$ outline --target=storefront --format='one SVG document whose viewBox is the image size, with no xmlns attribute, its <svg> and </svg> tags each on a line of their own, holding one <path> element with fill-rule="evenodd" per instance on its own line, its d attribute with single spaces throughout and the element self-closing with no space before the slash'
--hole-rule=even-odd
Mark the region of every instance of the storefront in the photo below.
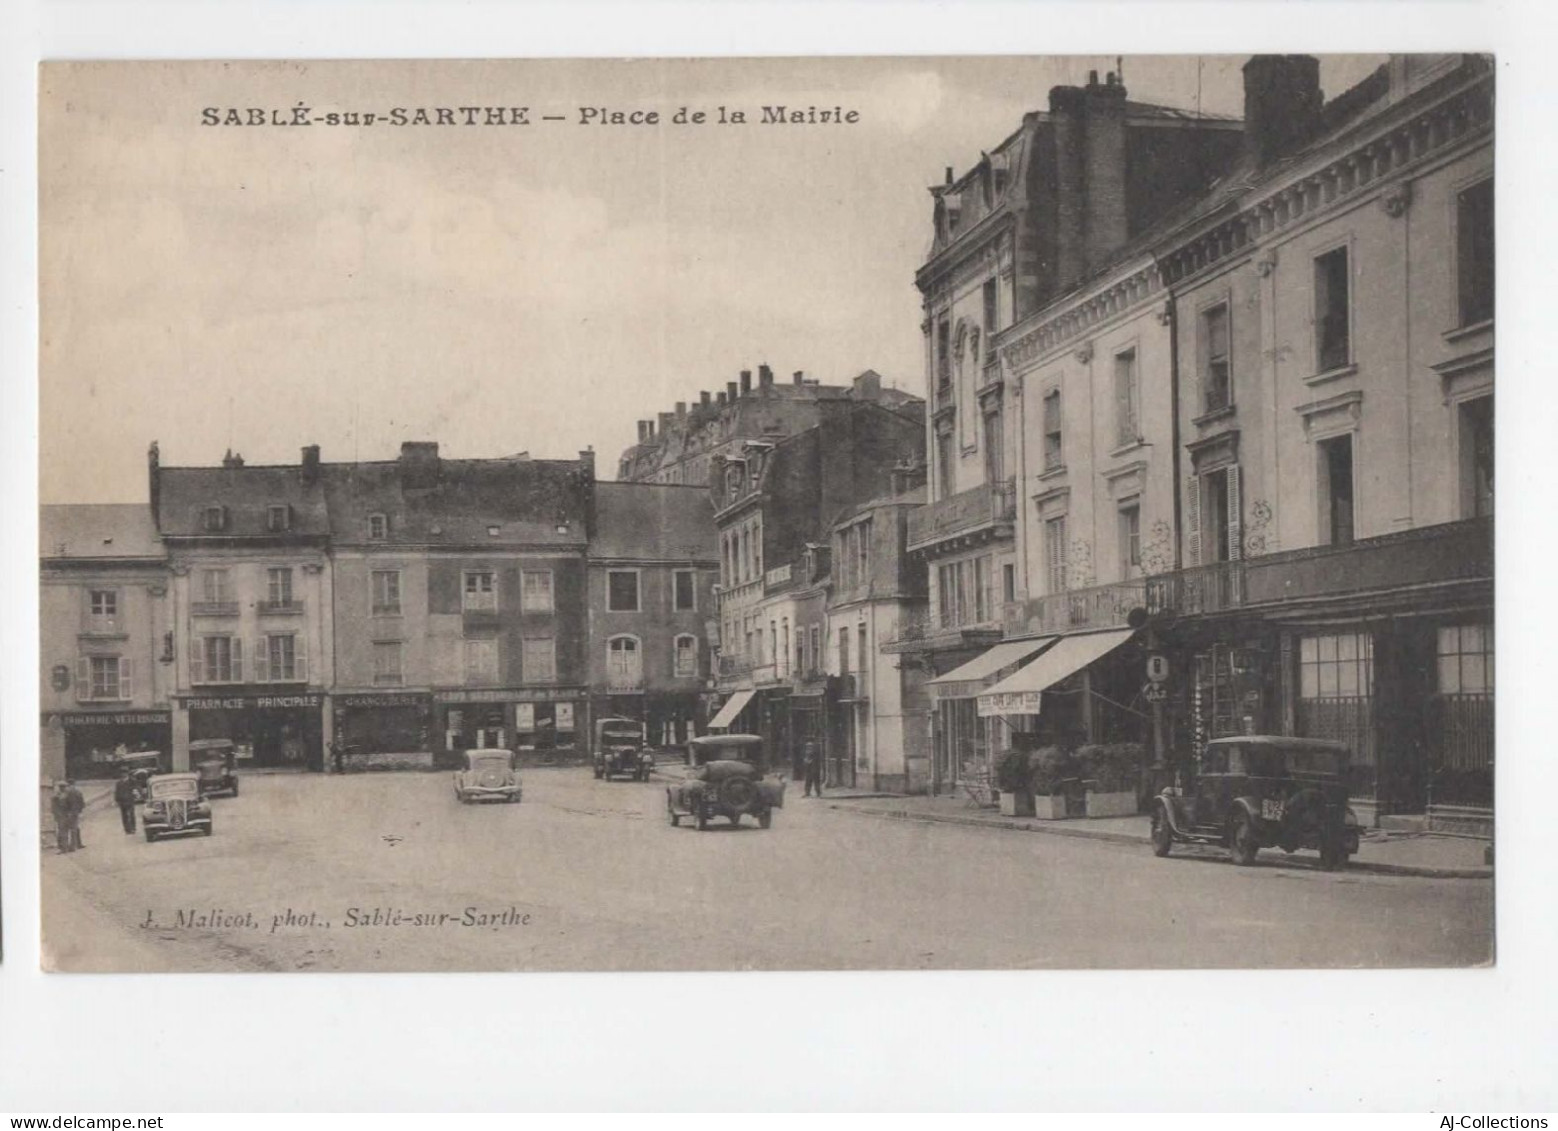
<svg viewBox="0 0 1558 1131">
<path fill-rule="evenodd" d="M 1059 637 L 1050 636 L 1002 642 L 926 682 L 933 706 L 934 740 L 931 789 L 933 793 L 951 793 L 965 776 L 989 776 L 993 771 L 993 741 L 1001 741 L 1000 719 L 980 714 L 975 703 L 978 695 L 1015 670 L 1016 666 L 1052 645 Z"/>
<path fill-rule="evenodd" d="M 368 758 L 379 756 L 430 752 L 432 748 L 432 699 L 429 694 L 417 692 L 340 693 L 332 697 L 335 719 L 336 741 L 353 754 Z"/>
<path fill-rule="evenodd" d="M 111 778 L 117 775 L 119 760 L 123 755 L 154 751 L 163 755 L 164 768 L 171 768 L 171 712 L 166 710 L 129 712 L 85 711 L 44 713 L 42 723 L 45 732 L 56 736 L 55 745 L 63 745 L 65 775 L 78 780 Z"/>
<path fill-rule="evenodd" d="M 435 752 L 446 762 L 453 763 L 464 750 L 498 748 L 538 753 L 546 757 L 576 755 L 583 751 L 588 724 L 587 696 L 583 688 L 468 689 L 434 691 L 432 701 Z"/>
<path fill-rule="evenodd" d="M 324 770 L 324 695 L 317 693 L 187 697 L 181 707 L 188 713 L 190 741 L 224 738 L 234 741 L 239 767 L 285 768 L 318 771 Z"/>
</svg>

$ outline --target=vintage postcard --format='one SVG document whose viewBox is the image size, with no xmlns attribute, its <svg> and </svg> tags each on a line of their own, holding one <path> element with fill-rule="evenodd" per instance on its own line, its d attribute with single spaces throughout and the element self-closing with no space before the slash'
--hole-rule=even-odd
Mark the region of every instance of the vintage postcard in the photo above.
<svg viewBox="0 0 1558 1131">
<path fill-rule="evenodd" d="M 559 971 L 1480 966 L 1494 962 L 1494 70 L 1486 55 L 1426 55 L 312 62 L 47 63 L 40 69 L 41 505 L 40 804 L 44 966 L 57 971 Z"/>
</svg>

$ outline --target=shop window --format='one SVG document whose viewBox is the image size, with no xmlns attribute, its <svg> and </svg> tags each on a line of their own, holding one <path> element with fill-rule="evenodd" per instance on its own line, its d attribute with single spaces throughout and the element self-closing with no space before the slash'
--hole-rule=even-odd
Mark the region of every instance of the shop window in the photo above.
<svg viewBox="0 0 1558 1131">
<path fill-rule="evenodd" d="M 608 689 L 635 690 L 642 686 L 642 660 L 638 639 L 628 636 L 618 636 L 607 641 L 608 652 L 607 665 Z"/>
<path fill-rule="evenodd" d="M 241 639 L 223 635 L 211 635 L 198 638 L 190 656 L 191 671 L 190 677 L 192 684 L 243 682 L 243 652 Z"/>
<path fill-rule="evenodd" d="M 497 683 L 499 678 L 499 666 L 498 645 L 495 638 L 478 638 L 464 640 L 464 658 L 465 682 L 469 685 L 489 685 Z"/>
<path fill-rule="evenodd" d="M 374 570 L 372 574 L 372 615 L 377 616 L 398 616 L 402 613 L 401 596 L 401 570 Z"/>
<path fill-rule="evenodd" d="M 1372 694 L 1372 637 L 1364 632 L 1306 637 L 1300 640 L 1300 696 L 1305 699 L 1369 698 Z"/>
<path fill-rule="evenodd" d="M 635 570 L 609 570 L 608 575 L 608 610 L 615 612 L 636 612 L 640 610 L 639 573 Z"/>
<path fill-rule="evenodd" d="M 1139 576 L 1141 571 L 1140 508 L 1139 504 L 1131 504 L 1120 507 L 1118 514 L 1120 551 L 1121 557 L 1121 576 L 1126 579 Z"/>
<path fill-rule="evenodd" d="M 1212 413 L 1227 409 L 1231 404 L 1231 378 L 1229 306 L 1225 302 L 1212 307 L 1202 313 L 1200 323 L 1201 373 L 1203 413 Z"/>
<path fill-rule="evenodd" d="M 290 607 L 293 602 L 293 571 L 291 567 L 272 567 L 267 570 L 268 602 L 272 607 Z"/>
<path fill-rule="evenodd" d="M 465 571 L 463 575 L 463 609 L 468 612 L 473 611 L 497 611 L 497 585 L 495 572 L 489 571 Z"/>
<path fill-rule="evenodd" d="M 1339 247 L 1314 259 L 1314 302 L 1316 366 L 1318 372 L 1326 372 L 1346 366 L 1351 361 L 1349 253 L 1347 247 Z"/>
<path fill-rule="evenodd" d="M 527 637 L 522 640 L 522 679 L 528 683 L 550 683 L 556 680 L 556 661 L 555 640 L 551 637 Z"/>
<path fill-rule="evenodd" d="M 695 678 L 698 674 L 698 643 L 696 637 L 684 634 L 676 637 L 674 644 L 674 675 L 678 678 Z"/>
<path fill-rule="evenodd" d="M 1114 379 L 1116 442 L 1119 447 L 1135 443 L 1140 439 L 1139 394 L 1136 350 L 1132 348 L 1116 353 L 1114 360 Z"/>
<path fill-rule="evenodd" d="M 119 595 L 117 590 L 109 589 L 95 589 L 89 591 L 88 598 L 89 620 L 90 630 L 98 632 L 113 632 L 117 628 L 119 607 Z"/>
<path fill-rule="evenodd" d="M 521 575 L 521 603 L 522 611 L 531 612 L 552 612 L 554 607 L 553 584 L 553 573 L 549 570 L 538 571 L 524 570 Z"/>
<path fill-rule="evenodd" d="M 404 682 L 403 663 L 403 644 L 399 641 L 374 641 L 373 646 L 373 675 L 375 685 L 400 685 Z"/>
<path fill-rule="evenodd" d="M 1494 630 L 1492 624 L 1466 624 L 1441 627 L 1438 631 L 1437 652 L 1438 690 L 1440 694 L 1491 695 L 1494 690 Z"/>
<path fill-rule="evenodd" d="M 1490 177 L 1461 192 L 1457 199 L 1457 258 L 1459 325 L 1464 327 L 1490 320 L 1494 317 L 1495 303 L 1494 236 L 1494 182 Z"/>
<path fill-rule="evenodd" d="M 381 512 L 368 515 L 369 535 L 370 540 L 381 541 L 388 539 L 389 529 L 389 517 Z"/>
<path fill-rule="evenodd" d="M 1064 465 L 1063 432 L 1060 389 L 1053 389 L 1044 395 L 1042 402 L 1043 440 L 1043 465 L 1045 471 L 1060 470 Z"/>
<path fill-rule="evenodd" d="M 81 658 L 78 665 L 77 691 L 79 699 L 121 701 L 132 698 L 131 663 L 129 659 L 116 656 L 91 656 Z"/>
<path fill-rule="evenodd" d="M 1461 466 L 1461 498 L 1462 514 L 1468 518 L 1487 517 L 1493 515 L 1494 465 L 1494 403 L 1492 395 L 1464 402 L 1459 407 L 1459 446 Z"/>
<path fill-rule="evenodd" d="M 1354 489 L 1352 436 L 1348 434 L 1323 441 L 1317 446 L 1321 484 L 1322 521 L 1322 534 L 1330 545 L 1342 546 L 1351 544 L 1354 538 Z"/>
<path fill-rule="evenodd" d="M 696 611 L 695 571 L 691 570 L 676 570 L 673 574 L 673 607 L 675 611 Z"/>
</svg>

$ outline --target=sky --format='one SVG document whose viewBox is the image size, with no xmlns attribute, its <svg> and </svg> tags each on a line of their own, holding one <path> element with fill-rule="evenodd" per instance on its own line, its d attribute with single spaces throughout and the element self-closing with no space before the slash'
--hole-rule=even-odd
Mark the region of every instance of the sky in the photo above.
<svg viewBox="0 0 1558 1131">
<path fill-rule="evenodd" d="M 930 185 L 968 167 L 1047 102 L 1048 88 L 1115 68 L 1113 56 L 1048 57 L 345 63 L 46 64 L 40 90 L 40 493 L 43 503 L 144 501 L 146 446 L 158 440 L 163 465 L 216 464 L 230 448 L 252 464 L 297 462 L 302 445 L 319 444 L 326 461 L 393 459 L 403 440 L 437 440 L 447 456 L 569 458 L 592 446 L 605 476 L 637 434 L 635 422 L 719 388 L 760 363 L 841 384 L 868 367 L 911 392 L 921 387 L 920 305 L 912 278 L 929 245 Z M 1239 114 L 1243 56 L 1125 57 L 1124 79 L 1132 99 Z M 202 111 L 258 108 L 279 115 L 465 106 L 528 107 L 529 126 L 205 126 Z M 857 124 L 756 125 L 762 105 L 858 110 Z M 1331 97 L 1379 65 L 1377 55 L 1322 58 L 1322 86 Z M 662 113 L 659 125 L 580 125 L 581 107 Z M 668 121 L 682 106 L 710 115 L 702 126 Z M 747 125 L 717 125 L 718 107 L 747 112 Z"/>
</svg>

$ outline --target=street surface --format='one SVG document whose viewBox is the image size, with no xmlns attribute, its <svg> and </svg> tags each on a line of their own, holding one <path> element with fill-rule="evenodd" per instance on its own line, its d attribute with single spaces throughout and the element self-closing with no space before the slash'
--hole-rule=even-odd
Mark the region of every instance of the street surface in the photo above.
<svg viewBox="0 0 1558 1131">
<path fill-rule="evenodd" d="M 1047 835 L 884 820 L 836 811 L 792 788 L 770 831 L 718 821 L 704 834 L 665 820 L 664 780 L 596 782 L 587 768 L 527 770 L 523 803 L 462 806 L 453 798 L 449 774 L 250 775 L 239 798 L 214 800 L 215 835 L 149 843 L 123 833 L 113 806 L 93 808 L 83 822 L 84 852 L 43 856 L 45 961 L 68 970 L 641 970 L 1457 966 L 1492 961 L 1493 883 L 1320 871 L 1307 854 L 1262 853 L 1261 867 L 1235 868 L 1215 849 L 1182 849 L 1160 861 L 1145 847 Z"/>
</svg>

